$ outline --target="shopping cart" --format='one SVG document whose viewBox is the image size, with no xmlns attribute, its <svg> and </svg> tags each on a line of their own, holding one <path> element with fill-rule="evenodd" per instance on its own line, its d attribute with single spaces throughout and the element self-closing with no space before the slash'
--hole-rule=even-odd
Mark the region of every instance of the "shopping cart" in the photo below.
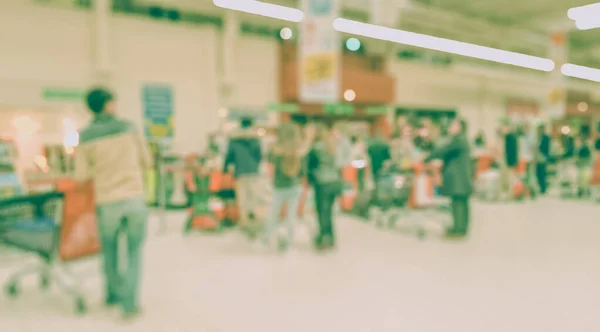
<svg viewBox="0 0 600 332">
<path fill-rule="evenodd" d="M 436 229 L 439 233 L 444 233 L 446 227 L 450 222 L 450 203 L 448 199 L 435 195 L 417 207 L 412 207 L 409 203 L 410 197 L 414 194 L 415 182 L 415 175 L 413 171 L 405 170 L 393 170 L 392 172 L 383 174 L 377 182 L 373 203 L 373 210 L 369 213 L 375 220 L 377 226 L 381 228 L 385 227 L 416 235 L 420 239 L 424 239 L 431 230 Z"/>
<path fill-rule="evenodd" d="M 83 313 L 87 310 L 85 301 L 80 290 L 72 281 L 71 285 L 58 273 L 57 266 L 60 229 L 63 213 L 64 193 L 53 192 L 41 194 L 29 195 L 0 200 L 0 243 L 19 250 L 36 255 L 40 259 L 37 263 L 23 268 L 12 274 L 8 279 L 5 285 L 5 289 L 8 296 L 15 297 L 19 294 L 19 283 L 22 278 L 32 274 L 39 276 L 41 289 L 48 289 L 51 281 L 55 282 L 60 289 L 66 292 L 74 298 L 77 313 Z"/>
</svg>

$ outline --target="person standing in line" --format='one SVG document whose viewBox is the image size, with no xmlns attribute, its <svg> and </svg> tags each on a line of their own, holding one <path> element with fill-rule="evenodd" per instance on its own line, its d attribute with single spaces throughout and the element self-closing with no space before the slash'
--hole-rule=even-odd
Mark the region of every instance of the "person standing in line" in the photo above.
<svg viewBox="0 0 600 332">
<path fill-rule="evenodd" d="M 351 162 L 352 167 L 357 168 L 358 187 L 358 191 L 362 191 L 366 188 L 366 184 L 367 176 L 366 171 L 369 165 L 369 161 L 367 157 L 367 148 L 366 143 L 361 137 L 357 135 L 350 136 L 350 141 L 352 145 Z"/>
<path fill-rule="evenodd" d="M 465 120 L 461 119 L 455 119 L 448 130 L 451 136 L 448 143 L 432 152 L 425 160 L 426 163 L 436 160 L 440 160 L 443 162 L 442 171 L 442 186 L 441 190 L 444 195 L 450 197 L 453 223 L 452 227 L 448 229 L 446 235 L 452 238 L 462 238 L 467 236 L 470 222 L 470 213 L 469 202 L 473 189 L 473 170 L 471 160 L 471 152 L 470 145 L 466 136 L 467 128 L 467 124 Z"/>
<path fill-rule="evenodd" d="M 577 142 L 577 148 L 575 162 L 577 170 L 577 196 L 580 198 L 591 197 L 590 182 L 593 163 L 593 158 L 589 128 L 586 126 L 582 126 Z"/>
<path fill-rule="evenodd" d="M 303 142 L 299 129 L 294 124 L 286 123 L 277 128 L 276 141 L 269 154 L 269 160 L 273 166 L 274 175 L 273 182 L 273 198 L 268 219 L 263 232 L 262 239 L 266 246 L 270 247 L 272 235 L 276 230 L 282 212 L 285 206 L 286 211 L 285 216 L 285 221 L 288 231 L 288 237 L 280 242 L 280 250 L 285 251 L 294 240 L 294 230 L 302 188 L 301 183 L 301 177 L 305 162 L 305 158 L 310 148 L 312 141 L 309 133 Z"/>
<path fill-rule="evenodd" d="M 314 187 L 315 205 L 319 227 L 319 232 L 315 239 L 315 244 L 318 250 L 332 249 L 335 245 L 335 236 L 333 223 L 334 208 L 335 200 L 342 191 L 342 185 L 341 171 L 338 158 L 339 153 L 338 138 L 334 132 L 331 125 L 320 125 L 317 129 L 314 143 L 307 157 L 307 167 L 309 183 Z"/>
<path fill-rule="evenodd" d="M 536 142 L 537 142 L 536 133 L 532 133 L 528 124 L 525 123 L 520 126 L 518 135 L 519 141 L 520 161 L 525 163 L 524 183 L 529 192 L 532 199 L 535 199 L 537 191 L 534 178 L 535 171 L 534 160 L 535 162 Z"/>
<path fill-rule="evenodd" d="M 537 128 L 537 133 L 538 145 L 535 157 L 535 170 L 539 191 L 541 195 L 546 195 L 548 183 L 547 178 L 547 174 L 548 164 L 551 158 L 551 139 L 546 130 L 545 125 L 541 124 Z"/>
<path fill-rule="evenodd" d="M 236 180 L 236 198 L 240 211 L 240 226 L 249 236 L 254 237 L 258 228 L 256 214 L 258 208 L 260 203 L 259 191 L 260 187 L 260 167 L 262 160 L 262 145 L 257 132 L 253 125 L 253 120 L 250 118 L 243 118 L 240 123 L 240 130 L 234 131 L 230 137 L 224 164 L 224 172 L 229 173 L 233 172 Z"/>
<path fill-rule="evenodd" d="M 97 208 L 97 223 L 104 261 L 103 267 L 106 285 L 106 297 L 105 302 L 106 306 L 121 305 L 125 318 L 132 318 L 141 312 L 138 301 L 140 285 L 142 249 L 146 234 L 148 210 L 145 200 L 144 183 L 144 171 L 151 168 L 151 160 L 149 152 L 142 136 L 132 123 L 115 117 L 116 110 L 114 96 L 107 90 L 98 88 L 90 91 L 87 96 L 87 104 L 94 117 L 90 124 L 80 133 L 80 140 L 75 156 L 75 179 L 81 184 L 89 181 L 93 183 Z M 123 232 L 127 239 L 127 268 L 124 276 L 119 276 L 118 265 L 118 239 Z"/>
<path fill-rule="evenodd" d="M 385 139 L 381 133 L 377 133 L 371 141 L 368 146 L 367 151 L 370 161 L 372 177 L 375 181 L 379 178 L 381 171 L 389 160 L 391 159 L 389 142 L 388 144 Z"/>
<path fill-rule="evenodd" d="M 515 185 L 515 178 L 516 176 L 515 171 L 519 164 L 519 142 L 518 135 L 514 127 L 508 124 L 504 128 L 504 163 L 505 169 L 503 169 L 503 182 L 504 198 L 511 200 L 515 198 L 513 190 Z"/>
<path fill-rule="evenodd" d="M 336 153 L 335 157 L 337 166 L 341 169 L 352 164 L 353 158 L 353 143 L 351 139 L 348 134 L 350 128 L 350 124 L 343 122 L 336 125 L 331 125 L 331 132 L 335 138 L 336 142 Z"/>
<path fill-rule="evenodd" d="M 476 151 L 476 154 L 482 154 L 486 152 L 487 144 L 485 137 L 485 134 L 483 130 L 479 130 L 476 135 L 474 140 L 474 144 L 473 145 Z"/>
<path fill-rule="evenodd" d="M 390 148 L 391 160 L 398 168 L 403 170 L 411 168 L 413 163 L 414 151 L 414 145 L 412 141 L 412 130 L 408 125 L 403 127 L 399 129 L 392 139 L 390 143 Z"/>
</svg>

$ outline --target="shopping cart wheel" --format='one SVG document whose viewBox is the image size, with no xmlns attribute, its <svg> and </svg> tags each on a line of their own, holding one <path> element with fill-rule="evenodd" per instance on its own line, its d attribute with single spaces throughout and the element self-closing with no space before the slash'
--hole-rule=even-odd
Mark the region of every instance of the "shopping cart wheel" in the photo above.
<svg viewBox="0 0 600 332">
<path fill-rule="evenodd" d="M 87 307 L 86 303 L 84 299 L 80 297 L 78 297 L 75 304 L 76 306 L 76 312 L 79 314 L 85 314 L 87 311 Z"/>
<path fill-rule="evenodd" d="M 7 295 L 10 297 L 15 297 L 18 295 L 19 291 L 18 286 L 16 282 L 12 282 L 8 284 L 7 285 L 5 291 L 6 291 L 6 295 Z"/>
</svg>

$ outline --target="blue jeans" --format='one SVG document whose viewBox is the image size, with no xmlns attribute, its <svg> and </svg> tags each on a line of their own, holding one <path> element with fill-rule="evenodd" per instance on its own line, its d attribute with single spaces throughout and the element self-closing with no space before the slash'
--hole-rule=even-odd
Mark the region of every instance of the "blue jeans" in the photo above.
<svg viewBox="0 0 600 332">
<path fill-rule="evenodd" d="M 281 212 L 284 206 L 286 206 L 286 213 L 285 220 L 288 230 L 288 242 L 292 243 L 294 236 L 294 227 L 297 219 L 298 207 L 302 189 L 300 185 L 297 185 L 289 188 L 275 188 L 273 192 L 273 196 L 270 213 L 264 229 L 263 240 L 268 241 L 276 230 L 278 223 L 280 220 Z"/>
<path fill-rule="evenodd" d="M 101 241 L 104 260 L 103 268 L 105 275 L 107 302 L 113 303 L 120 302 L 125 312 L 135 312 L 138 308 L 138 296 L 140 285 L 140 277 L 142 249 L 146 234 L 148 214 L 148 208 L 143 198 L 131 199 L 105 204 L 100 204 L 97 208 L 99 234 Z M 121 233 L 127 237 L 127 268 L 123 276 L 119 275 L 118 266 L 118 240 Z"/>
</svg>

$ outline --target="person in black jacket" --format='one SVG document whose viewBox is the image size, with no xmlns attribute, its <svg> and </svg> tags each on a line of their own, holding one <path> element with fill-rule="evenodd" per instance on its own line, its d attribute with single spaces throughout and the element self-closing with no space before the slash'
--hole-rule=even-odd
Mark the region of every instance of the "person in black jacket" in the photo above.
<svg viewBox="0 0 600 332">
<path fill-rule="evenodd" d="M 258 190 L 260 187 L 260 181 L 259 172 L 262 159 L 262 149 L 260 140 L 256 130 L 253 127 L 253 120 L 250 118 L 243 118 L 240 124 L 240 130 L 233 132 L 230 137 L 224 164 L 224 173 L 233 172 L 236 180 L 236 190 L 235 195 L 240 211 L 240 225 L 244 231 L 253 232 L 257 225 L 251 225 L 256 219 L 256 213 L 259 203 Z"/>
<path fill-rule="evenodd" d="M 339 147 L 338 141 L 331 125 L 319 125 L 317 131 L 314 143 L 307 157 L 307 172 L 309 183 L 314 187 L 315 203 L 316 212 L 319 225 L 319 232 L 315 239 L 315 244 L 318 250 L 332 249 L 335 245 L 334 220 L 334 205 L 337 197 L 342 192 L 342 182 L 341 171 L 338 165 L 336 157 Z"/>
<path fill-rule="evenodd" d="M 509 128 L 508 132 L 506 133 L 504 138 L 505 148 L 505 161 L 506 165 L 509 169 L 513 169 L 517 167 L 519 163 L 519 136 L 517 132 L 514 128 Z"/>
<path fill-rule="evenodd" d="M 369 142 L 368 150 L 367 151 L 370 159 L 371 171 L 375 180 L 378 178 L 382 169 L 386 162 L 391 159 L 390 148 L 389 144 L 388 144 L 381 135 L 377 136 Z"/>
<path fill-rule="evenodd" d="M 439 160 L 443 161 L 442 175 L 442 185 L 441 190 L 444 195 L 450 197 L 453 222 L 453 226 L 447 230 L 447 237 L 465 237 L 469 229 L 470 217 L 469 200 L 473 190 L 473 169 L 471 161 L 471 152 L 470 145 L 466 136 L 467 124 L 464 119 L 457 119 L 450 125 L 450 133 L 451 137 L 448 143 L 432 152 L 426 159 L 425 162 L 429 162 L 433 160 Z"/>
<path fill-rule="evenodd" d="M 538 149 L 536 152 L 536 176 L 540 193 L 543 196 L 547 191 L 547 173 L 548 163 L 550 162 L 551 154 L 551 137 L 547 134 L 545 125 L 541 124 L 537 129 L 538 145 Z"/>
</svg>

